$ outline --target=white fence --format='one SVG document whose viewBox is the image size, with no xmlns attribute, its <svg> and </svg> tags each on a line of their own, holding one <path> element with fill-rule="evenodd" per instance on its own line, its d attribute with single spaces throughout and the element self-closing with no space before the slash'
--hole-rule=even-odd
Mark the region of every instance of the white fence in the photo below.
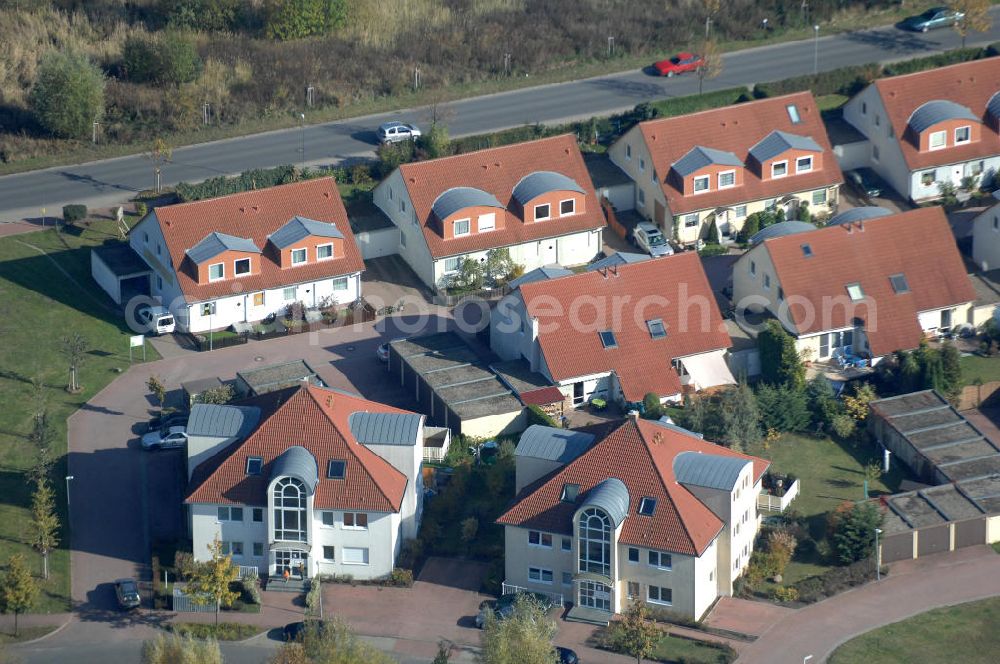
<svg viewBox="0 0 1000 664">
<path fill-rule="evenodd" d="M 784 496 L 780 497 L 774 496 L 767 493 L 762 493 L 758 496 L 757 505 L 759 511 L 772 511 L 783 512 L 798 494 L 800 489 L 800 480 L 796 479 L 787 489 Z"/>
<path fill-rule="evenodd" d="M 250 577 L 258 577 L 260 573 L 257 566 L 251 566 L 239 565 L 239 578 L 244 579 Z"/>
<path fill-rule="evenodd" d="M 512 594 L 522 592 L 533 592 L 547 596 L 555 602 L 557 606 L 564 606 L 564 596 L 560 593 L 544 591 L 534 591 L 524 587 L 511 584 L 507 582 L 502 582 L 502 595 Z"/>
</svg>

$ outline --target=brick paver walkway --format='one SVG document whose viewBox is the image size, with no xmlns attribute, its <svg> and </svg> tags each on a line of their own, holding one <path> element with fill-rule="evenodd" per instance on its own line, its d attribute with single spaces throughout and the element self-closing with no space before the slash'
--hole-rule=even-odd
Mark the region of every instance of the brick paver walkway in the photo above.
<svg viewBox="0 0 1000 664">
<path fill-rule="evenodd" d="M 736 633 L 759 636 L 776 624 L 795 613 L 794 609 L 779 606 L 763 602 L 753 601 L 729 597 L 722 597 L 705 620 L 710 627 L 728 630 Z"/>
</svg>

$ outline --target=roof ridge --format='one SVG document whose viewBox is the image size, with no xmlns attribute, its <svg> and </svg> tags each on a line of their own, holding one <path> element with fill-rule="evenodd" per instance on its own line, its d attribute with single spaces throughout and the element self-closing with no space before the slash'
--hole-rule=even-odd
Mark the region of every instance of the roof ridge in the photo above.
<svg viewBox="0 0 1000 664">
<path fill-rule="evenodd" d="M 149 212 L 158 212 L 178 209 L 196 205 L 209 203 L 242 196 L 247 196 L 256 193 L 270 192 L 279 189 L 294 187 L 299 187 L 314 186 L 325 181 L 332 181 L 335 185 L 335 178 L 331 175 L 327 175 L 316 178 L 294 182 L 283 183 L 271 186 L 231 193 L 213 197 L 176 203 L 152 208 Z"/>
<path fill-rule="evenodd" d="M 1000 55 L 992 56 L 959 62 L 930 69 L 891 76 L 884 76 L 872 81 L 878 88 L 891 82 L 910 77 L 930 75 L 931 74 L 940 74 L 948 70 L 963 67 L 970 67 L 977 66 L 995 59 L 1000 59 Z M 994 64 L 1000 64 L 999 62 Z"/>
<path fill-rule="evenodd" d="M 788 93 L 780 96 L 749 100 L 745 102 L 736 102 L 721 107 L 709 108 L 698 111 L 676 115 L 650 119 L 639 123 L 638 127 L 647 127 L 662 124 L 672 120 L 687 119 L 705 114 L 714 113 L 720 113 L 738 107 L 745 107 L 755 105 L 764 105 L 793 97 L 807 96 L 812 101 L 816 101 L 811 92 L 806 90 Z"/>
<path fill-rule="evenodd" d="M 653 467 L 657 470 L 656 475 L 678 516 L 678 520 L 693 549 L 697 550 L 697 545 L 693 536 L 685 520 L 681 515 L 677 502 L 674 498 L 671 488 L 664 480 L 663 473 L 657 460 L 653 454 L 649 443 L 646 439 L 641 426 L 639 426 L 638 421 L 632 421 L 639 434 L 640 439 Z M 704 505 L 702 501 L 678 482 L 671 466 L 671 476 L 674 477 L 674 484 L 684 490 L 700 503 Z M 721 528 L 725 527 L 724 521 Z"/>
</svg>

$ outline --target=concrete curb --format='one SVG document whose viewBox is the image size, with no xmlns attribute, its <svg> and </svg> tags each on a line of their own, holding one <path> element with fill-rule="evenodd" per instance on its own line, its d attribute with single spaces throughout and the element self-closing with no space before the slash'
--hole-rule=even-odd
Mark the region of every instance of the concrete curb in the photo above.
<svg viewBox="0 0 1000 664">
<path fill-rule="evenodd" d="M 8 644 L 9 647 L 14 648 L 24 646 L 41 642 L 57 634 L 73 621 L 71 617 L 59 625 L 53 630 L 44 635 L 31 640 L 12 643 Z"/>
</svg>

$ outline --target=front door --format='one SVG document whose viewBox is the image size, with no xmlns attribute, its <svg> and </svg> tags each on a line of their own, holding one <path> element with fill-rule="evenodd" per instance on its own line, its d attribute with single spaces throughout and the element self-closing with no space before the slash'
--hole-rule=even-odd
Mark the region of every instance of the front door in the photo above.
<svg viewBox="0 0 1000 664">
<path fill-rule="evenodd" d="M 952 183 L 957 187 L 961 187 L 961 182 L 963 178 L 963 170 L 964 170 L 962 165 L 958 165 L 953 167 L 952 178 Z"/>
<path fill-rule="evenodd" d="M 275 552 L 275 561 L 274 576 L 283 577 L 286 570 L 288 571 L 290 578 L 303 579 L 306 575 L 306 567 L 305 567 L 307 556 L 304 552 L 297 550 L 279 550 Z"/>
<path fill-rule="evenodd" d="M 584 580 L 580 582 L 579 591 L 579 604 L 584 607 L 611 612 L 611 592 L 609 587 L 602 583 Z"/>
<path fill-rule="evenodd" d="M 573 384 L 573 405 L 581 405 L 584 401 L 584 383 L 581 381 Z"/>
</svg>

